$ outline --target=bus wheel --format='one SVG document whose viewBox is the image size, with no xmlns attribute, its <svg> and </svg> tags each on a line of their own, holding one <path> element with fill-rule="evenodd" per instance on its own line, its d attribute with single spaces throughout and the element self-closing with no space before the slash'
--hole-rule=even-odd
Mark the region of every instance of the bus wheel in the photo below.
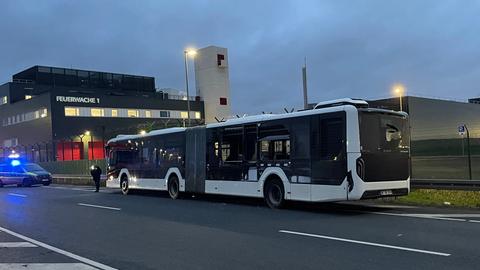
<svg viewBox="0 0 480 270">
<path fill-rule="evenodd" d="M 173 199 L 177 199 L 179 196 L 179 184 L 178 177 L 174 175 L 172 176 L 171 176 L 168 182 L 168 192 L 171 198 Z"/>
<path fill-rule="evenodd" d="M 127 176 L 123 175 L 121 178 L 120 185 L 121 190 L 124 195 L 127 195 L 129 191 L 128 183 L 128 179 Z"/>
<path fill-rule="evenodd" d="M 265 184 L 264 193 L 264 198 L 267 205 L 271 208 L 275 209 L 282 208 L 284 205 L 285 201 L 284 196 L 285 194 L 283 185 L 280 179 L 275 178 L 275 179 L 269 181 Z"/>
</svg>

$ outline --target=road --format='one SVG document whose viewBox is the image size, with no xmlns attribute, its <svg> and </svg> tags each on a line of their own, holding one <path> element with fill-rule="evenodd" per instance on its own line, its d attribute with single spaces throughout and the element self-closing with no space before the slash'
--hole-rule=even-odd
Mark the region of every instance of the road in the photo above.
<svg viewBox="0 0 480 270">
<path fill-rule="evenodd" d="M 112 190 L 94 193 L 90 187 L 51 186 L 26 188 L 6 187 L 0 189 L 0 269 L 423 269 L 480 269 L 480 211 L 401 207 L 366 203 L 294 204 L 283 210 L 272 210 L 264 206 L 263 201 L 228 197 L 198 196 L 172 200 L 163 192 L 140 192 L 126 196 Z"/>
</svg>

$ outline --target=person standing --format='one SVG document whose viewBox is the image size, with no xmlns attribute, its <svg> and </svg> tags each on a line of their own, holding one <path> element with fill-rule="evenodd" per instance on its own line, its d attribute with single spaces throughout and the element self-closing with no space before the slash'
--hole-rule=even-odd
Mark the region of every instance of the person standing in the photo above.
<svg viewBox="0 0 480 270">
<path fill-rule="evenodd" d="M 100 167 L 97 165 L 92 165 L 90 169 L 90 173 L 92 177 L 94 182 L 95 182 L 95 192 L 99 192 L 100 184 L 100 180 L 102 171 Z"/>
</svg>

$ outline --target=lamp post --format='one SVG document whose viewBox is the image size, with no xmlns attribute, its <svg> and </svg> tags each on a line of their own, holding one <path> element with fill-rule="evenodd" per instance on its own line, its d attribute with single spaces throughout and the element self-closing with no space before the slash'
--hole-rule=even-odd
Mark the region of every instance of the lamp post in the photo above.
<svg viewBox="0 0 480 270">
<path fill-rule="evenodd" d="M 466 132 L 467 140 L 467 148 L 468 162 L 469 180 L 472 180 L 472 176 L 471 159 L 470 142 L 470 135 L 469 130 L 466 124 L 463 125 Z"/>
<path fill-rule="evenodd" d="M 84 151 L 83 138 L 85 135 L 86 134 L 81 134 L 77 136 L 81 139 L 80 140 L 82 149 L 81 154 L 81 158 L 83 161 L 84 157 Z M 73 161 L 73 156 L 72 159 Z"/>
<path fill-rule="evenodd" d="M 81 144 L 82 148 L 82 155 L 81 159 L 85 159 L 84 154 L 84 149 L 85 151 L 84 147 L 85 148 L 83 144 L 83 137 L 86 136 L 90 136 L 90 131 L 86 130 L 88 131 L 86 131 L 82 134 L 78 135 L 78 136 L 80 139 Z M 87 156 L 88 154 L 88 148 L 87 150 Z M 72 158 L 73 160 L 73 157 Z"/>
<path fill-rule="evenodd" d="M 401 84 L 397 84 L 393 86 L 393 91 L 395 94 L 399 96 L 399 103 L 400 111 L 403 111 L 403 102 L 402 98 L 405 93 L 405 87 Z"/>
<path fill-rule="evenodd" d="M 186 84 L 187 100 L 187 113 L 188 125 L 189 127 L 191 123 L 190 120 L 190 108 L 189 89 L 188 70 L 188 55 L 191 55 L 192 57 L 196 55 L 196 50 L 192 49 L 188 49 L 184 50 L 184 57 L 185 75 Z"/>
</svg>

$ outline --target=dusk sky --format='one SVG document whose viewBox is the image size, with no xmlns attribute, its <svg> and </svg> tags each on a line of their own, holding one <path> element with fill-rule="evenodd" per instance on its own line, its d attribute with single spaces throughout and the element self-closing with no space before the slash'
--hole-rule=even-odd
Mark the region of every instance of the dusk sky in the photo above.
<svg viewBox="0 0 480 270">
<path fill-rule="evenodd" d="M 158 87 L 184 88 L 183 49 L 190 46 L 199 48 L 214 45 L 229 48 L 231 100 L 233 112 L 254 114 L 263 111 L 281 112 L 283 107 L 300 108 L 302 104 L 301 66 L 307 56 L 310 102 L 346 97 L 381 98 L 391 96 L 390 87 L 397 82 L 403 83 L 411 95 L 461 100 L 480 96 L 480 1 L 409 0 L 395 1 L 376 0 L 354 1 L 219 1 L 23 1 L 16 0 L 0 2 L 0 83 L 10 81 L 13 74 L 35 64 L 154 76 Z"/>
</svg>

